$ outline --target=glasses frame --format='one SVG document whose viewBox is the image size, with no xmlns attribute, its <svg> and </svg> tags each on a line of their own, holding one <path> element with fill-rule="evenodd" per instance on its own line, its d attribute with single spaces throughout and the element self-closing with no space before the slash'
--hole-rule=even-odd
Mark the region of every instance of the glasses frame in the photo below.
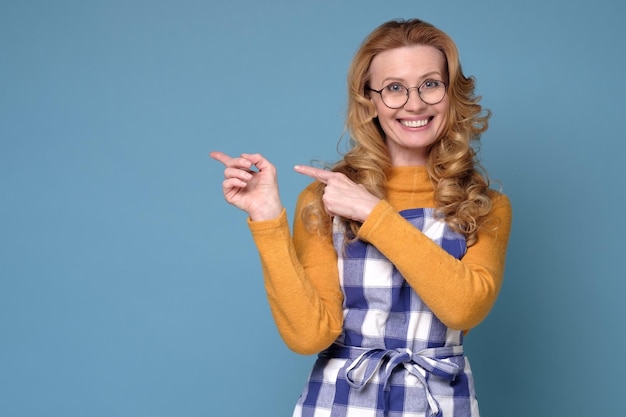
<svg viewBox="0 0 626 417">
<path fill-rule="evenodd" d="M 422 102 L 428 105 L 435 105 L 441 102 L 445 97 L 447 93 L 448 83 L 441 80 L 432 79 L 428 79 L 424 81 L 417 87 L 407 87 L 402 84 L 397 82 L 393 82 L 383 86 L 380 90 L 376 90 L 370 87 L 366 88 L 370 91 L 375 92 L 379 94 L 384 105 L 391 109 L 399 109 L 405 106 L 408 101 L 410 97 L 410 90 L 417 88 L 418 96 Z M 406 91 L 406 98 L 405 102 L 401 105 L 396 107 L 389 106 L 385 101 L 382 94 L 383 90 L 393 84 L 398 84 L 402 86 Z M 430 103 L 424 100 L 421 94 L 421 89 L 425 83 L 435 81 L 442 83 L 444 86 L 444 92 L 440 100 Z"/>
</svg>

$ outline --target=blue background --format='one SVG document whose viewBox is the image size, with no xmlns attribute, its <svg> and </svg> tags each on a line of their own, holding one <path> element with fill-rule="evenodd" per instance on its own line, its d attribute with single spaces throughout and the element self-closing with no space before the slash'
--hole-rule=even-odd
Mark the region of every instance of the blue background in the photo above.
<svg viewBox="0 0 626 417">
<path fill-rule="evenodd" d="M 336 144 L 342 132 L 347 67 L 361 39 L 377 25 L 394 17 L 421 17 L 448 32 L 459 45 L 465 73 L 476 75 L 483 104 L 494 112 L 490 129 L 483 137 L 482 161 L 514 203 L 514 220 L 505 283 L 493 313 L 466 339 L 484 417 L 620 415 L 623 407 L 625 330 L 624 209 L 625 28 L 626 6 L 618 0 L 575 1 L 533 0 L 523 2 L 481 1 L 192 1 L 57 1 L 1 0 L 0 17 L 0 416 L 247 416 L 289 416 L 314 358 L 294 355 L 282 343 L 274 327 L 265 298 L 258 260 L 243 214 L 225 203 L 221 194 L 222 167 L 207 157 L 210 150 L 263 153 L 278 166 L 282 197 L 291 217 L 297 193 L 309 182 L 292 171 L 293 164 L 336 160 Z"/>
</svg>

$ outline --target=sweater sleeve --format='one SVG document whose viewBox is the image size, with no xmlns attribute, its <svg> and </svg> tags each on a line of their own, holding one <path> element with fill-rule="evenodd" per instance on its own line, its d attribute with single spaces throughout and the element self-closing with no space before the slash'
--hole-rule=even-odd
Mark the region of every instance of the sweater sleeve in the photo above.
<svg viewBox="0 0 626 417">
<path fill-rule="evenodd" d="M 397 267 L 407 281 L 438 318 L 448 327 L 459 330 L 469 330 L 481 322 L 492 308 L 501 287 L 504 272 L 506 252 L 511 228 L 512 214 L 510 202 L 506 196 L 493 192 L 493 207 L 485 226 L 478 234 L 477 242 L 469 248 L 461 260 L 456 259 L 407 221 L 385 200 L 381 201 L 362 225 L 358 237 L 373 244 L 379 250 Z M 408 251 L 407 247 L 416 248 Z"/>
<path fill-rule="evenodd" d="M 276 220 L 254 222 L 248 219 L 248 224 L 260 256 L 268 300 L 278 331 L 289 348 L 298 353 L 305 354 L 314 354 L 328 347 L 340 334 L 343 322 L 343 298 L 339 284 L 336 253 L 332 241 L 332 236 L 322 236 L 315 232 L 307 231 L 301 219 L 301 212 L 313 196 L 308 187 L 299 197 L 295 212 L 293 240 L 291 237 L 285 209 Z"/>
</svg>

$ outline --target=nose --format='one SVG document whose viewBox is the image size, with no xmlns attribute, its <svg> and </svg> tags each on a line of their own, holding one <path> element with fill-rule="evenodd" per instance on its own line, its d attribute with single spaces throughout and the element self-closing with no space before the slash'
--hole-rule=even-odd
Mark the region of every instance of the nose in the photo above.
<svg viewBox="0 0 626 417">
<path fill-rule="evenodd" d="M 413 111 L 418 110 L 427 105 L 424 103 L 419 95 L 418 87 L 407 88 L 408 99 L 404 106 L 404 110 Z"/>
</svg>

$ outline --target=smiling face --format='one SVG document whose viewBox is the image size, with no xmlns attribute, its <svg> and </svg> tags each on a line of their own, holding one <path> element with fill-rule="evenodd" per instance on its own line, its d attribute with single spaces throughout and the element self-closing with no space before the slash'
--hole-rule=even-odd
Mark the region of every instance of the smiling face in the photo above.
<svg viewBox="0 0 626 417">
<path fill-rule="evenodd" d="M 386 136 L 386 143 L 393 166 L 422 165 L 426 163 L 428 147 L 438 139 L 445 125 L 449 104 L 449 99 L 447 93 L 441 102 L 433 105 L 427 104 L 420 99 L 417 89 L 425 80 L 448 81 L 444 53 L 430 46 L 417 45 L 387 50 L 375 56 L 370 64 L 370 87 L 375 90 L 382 89 L 390 84 L 397 83 L 409 88 L 409 98 L 405 105 L 397 109 L 391 109 L 384 104 L 380 94 L 371 93 L 371 99 L 375 106 L 379 122 Z"/>
</svg>

